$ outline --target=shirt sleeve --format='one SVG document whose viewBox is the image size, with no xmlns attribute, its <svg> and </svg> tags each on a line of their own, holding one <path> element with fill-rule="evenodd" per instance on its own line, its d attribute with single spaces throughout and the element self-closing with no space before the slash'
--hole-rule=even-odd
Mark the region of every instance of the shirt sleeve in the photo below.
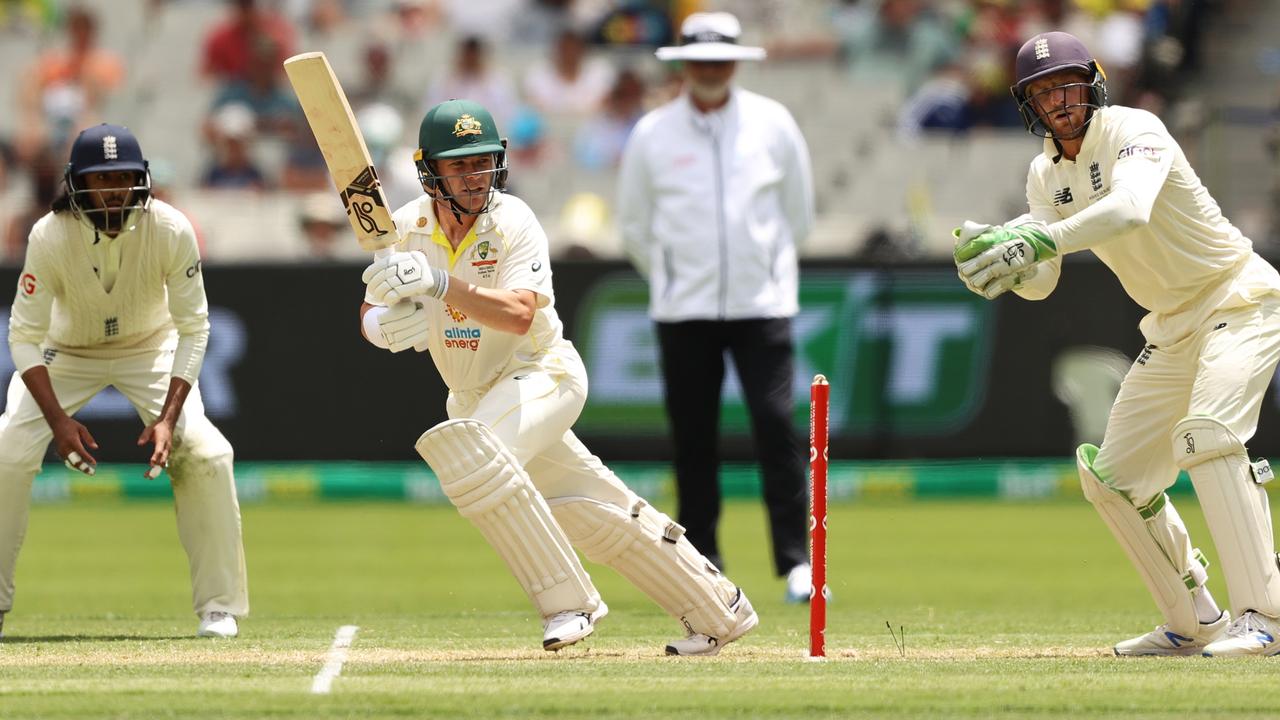
<svg viewBox="0 0 1280 720">
<path fill-rule="evenodd" d="M 498 274 L 495 287 L 508 290 L 529 290 L 538 294 L 538 308 L 546 307 L 553 300 L 548 241 L 544 231 L 532 211 L 528 211 L 528 218 L 511 237 L 504 237 L 505 251 L 498 261 Z"/>
<path fill-rule="evenodd" d="M 638 127 L 632 133 L 626 144 L 622 158 L 619 173 L 616 205 L 620 232 L 625 252 L 638 272 L 647 279 L 649 275 L 651 252 L 651 227 L 654 202 L 644 148 L 646 133 Z"/>
<path fill-rule="evenodd" d="M 790 114 L 783 109 L 781 128 L 787 144 L 787 153 L 782 190 L 782 206 L 793 235 L 793 241 L 798 246 L 803 245 L 811 231 L 815 213 L 814 185 L 810 156 L 804 136 Z"/>
<path fill-rule="evenodd" d="M 32 232 L 9 319 L 8 341 L 15 369 L 21 374 L 44 361 L 40 346 L 46 338 L 50 322 L 52 305 L 55 293 L 53 285 L 55 279 L 50 271 L 49 264 L 36 239 L 39 229 L 39 225 Z"/>
<path fill-rule="evenodd" d="M 1013 291 L 1021 298 L 1032 301 L 1045 299 L 1054 291 L 1060 277 L 1062 257 L 1061 254 L 1038 265 L 1034 276 Z M 1051 223 L 1061 220 L 1061 216 L 1053 205 L 1033 162 L 1028 174 L 1026 192 L 1031 218 L 1047 223 Z"/>
<path fill-rule="evenodd" d="M 1121 236 L 1149 222 L 1153 206 L 1168 177 L 1176 146 L 1166 130 L 1147 127 L 1125 138 L 1115 158 L 1107 158 L 1113 163 L 1111 191 L 1105 198 L 1071 217 L 1051 224 L 1049 232 L 1061 255 L 1095 247 Z"/>
<path fill-rule="evenodd" d="M 170 315 L 180 335 L 171 374 L 193 384 L 198 377 L 208 343 L 209 330 L 208 305 L 203 282 L 202 266 L 194 229 L 183 217 L 174 230 L 176 236 L 171 241 L 172 250 L 166 270 L 166 283 Z"/>
</svg>

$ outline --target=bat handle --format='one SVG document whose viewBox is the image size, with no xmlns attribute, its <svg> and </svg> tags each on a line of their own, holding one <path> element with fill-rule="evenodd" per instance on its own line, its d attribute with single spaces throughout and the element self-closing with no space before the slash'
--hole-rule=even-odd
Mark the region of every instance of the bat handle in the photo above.
<svg viewBox="0 0 1280 720">
<path fill-rule="evenodd" d="M 374 259 L 382 259 L 390 255 L 393 251 L 393 247 L 389 246 L 374 251 Z M 429 349 L 428 342 L 424 341 L 413 346 L 416 352 L 425 352 Z M 401 300 L 396 303 L 412 302 L 410 299 L 406 298 Z"/>
</svg>

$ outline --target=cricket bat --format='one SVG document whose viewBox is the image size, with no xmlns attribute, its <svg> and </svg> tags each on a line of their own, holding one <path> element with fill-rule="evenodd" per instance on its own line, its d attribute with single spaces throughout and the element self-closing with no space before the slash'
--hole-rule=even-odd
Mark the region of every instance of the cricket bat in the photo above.
<svg viewBox="0 0 1280 720">
<path fill-rule="evenodd" d="M 362 248 L 378 255 L 384 254 L 398 239 L 384 193 L 364 140 L 346 96 L 325 55 L 321 51 L 297 54 L 284 61 L 283 66 L 299 101 L 344 205 L 348 219 Z"/>
<path fill-rule="evenodd" d="M 344 205 L 349 222 L 362 248 L 379 257 L 387 255 L 398 239 L 384 193 L 364 140 L 346 96 L 325 55 L 321 51 L 294 55 L 283 62 L 284 68 L 297 96 Z M 427 349 L 425 341 L 414 347 L 420 352 Z"/>
</svg>

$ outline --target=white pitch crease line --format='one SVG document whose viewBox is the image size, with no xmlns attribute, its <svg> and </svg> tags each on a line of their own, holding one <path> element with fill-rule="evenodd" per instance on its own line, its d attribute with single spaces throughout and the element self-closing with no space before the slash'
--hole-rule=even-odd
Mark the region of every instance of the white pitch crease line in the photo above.
<svg viewBox="0 0 1280 720">
<path fill-rule="evenodd" d="M 334 640 L 326 656 L 325 663 L 319 673 L 315 676 L 311 689 L 311 694 L 326 694 L 330 692 L 333 681 L 341 672 L 342 667 L 347 658 L 349 648 L 359 627 L 352 625 L 344 625 L 337 630 Z"/>
</svg>

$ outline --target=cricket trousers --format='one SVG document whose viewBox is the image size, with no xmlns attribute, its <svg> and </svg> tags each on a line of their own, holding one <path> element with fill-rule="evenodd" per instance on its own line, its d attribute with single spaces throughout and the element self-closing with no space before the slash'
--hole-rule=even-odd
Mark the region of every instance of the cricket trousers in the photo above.
<svg viewBox="0 0 1280 720">
<path fill-rule="evenodd" d="M 168 471 L 173 491 L 179 536 L 189 560 L 194 612 L 222 611 L 241 617 L 248 615 L 247 575 L 241 535 L 241 524 L 233 473 L 233 449 L 225 438 L 206 417 L 198 385 L 192 387 L 175 429 Z M 19 375 L 15 372 L 8 388 L 6 410 L 0 418 L 0 613 L 12 609 L 14 599 L 16 562 L 25 535 L 33 479 L 39 471 L 53 433 Z M 47 365 L 53 389 L 65 412 L 72 415 L 107 386 L 114 386 L 130 401 L 145 425 L 159 417 L 169 385 L 174 351 L 166 349 L 111 359 L 78 357 L 64 352 L 57 353 Z"/>
<path fill-rule="evenodd" d="M 805 476 L 806 446 L 793 421 L 794 354 L 789 317 L 748 320 L 657 322 L 667 415 L 672 431 L 679 505 L 678 518 L 692 543 L 718 565 L 722 562 L 716 534 L 721 511 L 719 432 L 722 386 L 724 381 L 726 351 L 732 358 L 748 409 L 770 527 L 775 572 L 780 575 L 808 561 L 807 537 L 808 489 Z"/>
</svg>

